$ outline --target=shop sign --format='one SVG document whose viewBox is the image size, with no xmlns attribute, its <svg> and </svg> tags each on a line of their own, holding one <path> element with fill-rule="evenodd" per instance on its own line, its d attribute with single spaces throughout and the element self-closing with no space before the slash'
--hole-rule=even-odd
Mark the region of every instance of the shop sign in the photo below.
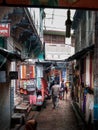
<svg viewBox="0 0 98 130">
<path fill-rule="evenodd" d="M 36 89 L 34 85 L 27 85 L 27 91 L 32 92 L 30 91 L 35 91 Z"/>
<path fill-rule="evenodd" d="M 71 45 L 59 44 L 51 44 L 47 43 L 46 45 L 45 43 L 45 60 L 55 60 L 59 61 L 60 60 L 64 60 L 68 58 L 69 57 L 74 54 L 74 47 L 70 46 Z"/>
<path fill-rule="evenodd" d="M 0 36 L 7 37 L 11 36 L 10 35 L 10 24 L 8 23 L 1 23 L 0 26 Z"/>
<path fill-rule="evenodd" d="M 18 79 L 18 72 L 16 71 L 10 71 L 9 74 L 10 79 Z"/>
</svg>

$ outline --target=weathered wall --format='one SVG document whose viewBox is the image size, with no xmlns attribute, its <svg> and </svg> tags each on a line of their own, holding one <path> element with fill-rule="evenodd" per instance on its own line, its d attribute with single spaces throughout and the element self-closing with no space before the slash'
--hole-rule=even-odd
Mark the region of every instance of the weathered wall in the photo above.
<svg viewBox="0 0 98 130">
<path fill-rule="evenodd" d="M 0 130 L 9 130 L 10 124 L 10 90 L 9 92 L 10 88 L 9 90 L 9 85 L 4 83 L 1 84 L 0 82 Z"/>
</svg>

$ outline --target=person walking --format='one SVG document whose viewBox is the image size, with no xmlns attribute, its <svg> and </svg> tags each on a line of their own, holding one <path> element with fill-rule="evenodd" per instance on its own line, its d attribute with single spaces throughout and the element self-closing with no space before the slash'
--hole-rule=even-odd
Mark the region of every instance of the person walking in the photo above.
<svg viewBox="0 0 98 130">
<path fill-rule="evenodd" d="M 50 95 L 52 95 L 52 87 L 54 84 L 54 79 L 50 84 L 49 91 L 50 89 Z"/>
<path fill-rule="evenodd" d="M 54 109 L 58 106 L 59 98 L 60 87 L 58 83 L 57 85 L 57 81 L 54 81 L 54 84 L 51 89 L 52 91 L 52 97 L 53 109 Z"/>
<path fill-rule="evenodd" d="M 60 90 L 62 94 L 62 98 L 64 101 L 65 89 L 64 79 L 62 79 Z"/>
<path fill-rule="evenodd" d="M 66 99 L 67 101 L 68 90 L 69 92 L 68 88 L 69 88 L 67 84 L 65 82 L 65 87 Z"/>
</svg>

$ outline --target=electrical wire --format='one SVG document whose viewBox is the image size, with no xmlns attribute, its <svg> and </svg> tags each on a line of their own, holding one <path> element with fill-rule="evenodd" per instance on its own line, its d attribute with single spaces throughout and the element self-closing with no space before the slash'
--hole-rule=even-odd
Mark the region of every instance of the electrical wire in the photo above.
<svg viewBox="0 0 98 130">
<path fill-rule="evenodd" d="M 61 17 L 65 17 L 66 19 L 66 15 L 59 15 L 54 13 L 54 16 Z M 52 13 L 46 13 L 46 16 L 49 15 L 53 16 L 52 15 Z M 53 19 L 52 18 L 51 16 L 49 19 Z M 47 17 L 44 18 L 47 19 L 48 19 Z M 73 20 L 73 17 L 69 17 L 72 18 Z"/>
</svg>

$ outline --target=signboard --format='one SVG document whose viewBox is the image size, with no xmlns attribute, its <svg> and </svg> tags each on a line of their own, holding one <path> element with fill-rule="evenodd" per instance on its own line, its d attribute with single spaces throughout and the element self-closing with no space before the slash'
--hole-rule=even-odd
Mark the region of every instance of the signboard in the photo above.
<svg viewBox="0 0 98 130">
<path fill-rule="evenodd" d="M 0 23 L 0 36 L 7 37 L 11 36 L 10 35 L 10 24 L 8 23 Z"/>
<path fill-rule="evenodd" d="M 66 7 L 69 8 L 81 8 L 94 9 L 98 9 L 98 0 L 0 0 L 0 5 L 10 5 L 17 6 L 15 5 L 20 6 L 18 5 L 22 6 L 26 5 L 24 6 L 30 6 L 35 7 L 33 6 L 40 7 L 38 6 L 49 7 L 56 7 L 63 8 L 61 7 L 66 8 Z"/>
<path fill-rule="evenodd" d="M 18 72 L 16 71 L 10 71 L 9 74 L 10 79 L 18 79 Z"/>
<path fill-rule="evenodd" d="M 71 45 L 59 44 L 47 44 L 49 43 L 45 44 L 45 60 L 54 60 L 55 62 L 55 60 L 59 61 L 60 60 L 64 60 L 68 58 L 69 57 L 74 54 L 74 47 L 69 46 Z"/>
</svg>

